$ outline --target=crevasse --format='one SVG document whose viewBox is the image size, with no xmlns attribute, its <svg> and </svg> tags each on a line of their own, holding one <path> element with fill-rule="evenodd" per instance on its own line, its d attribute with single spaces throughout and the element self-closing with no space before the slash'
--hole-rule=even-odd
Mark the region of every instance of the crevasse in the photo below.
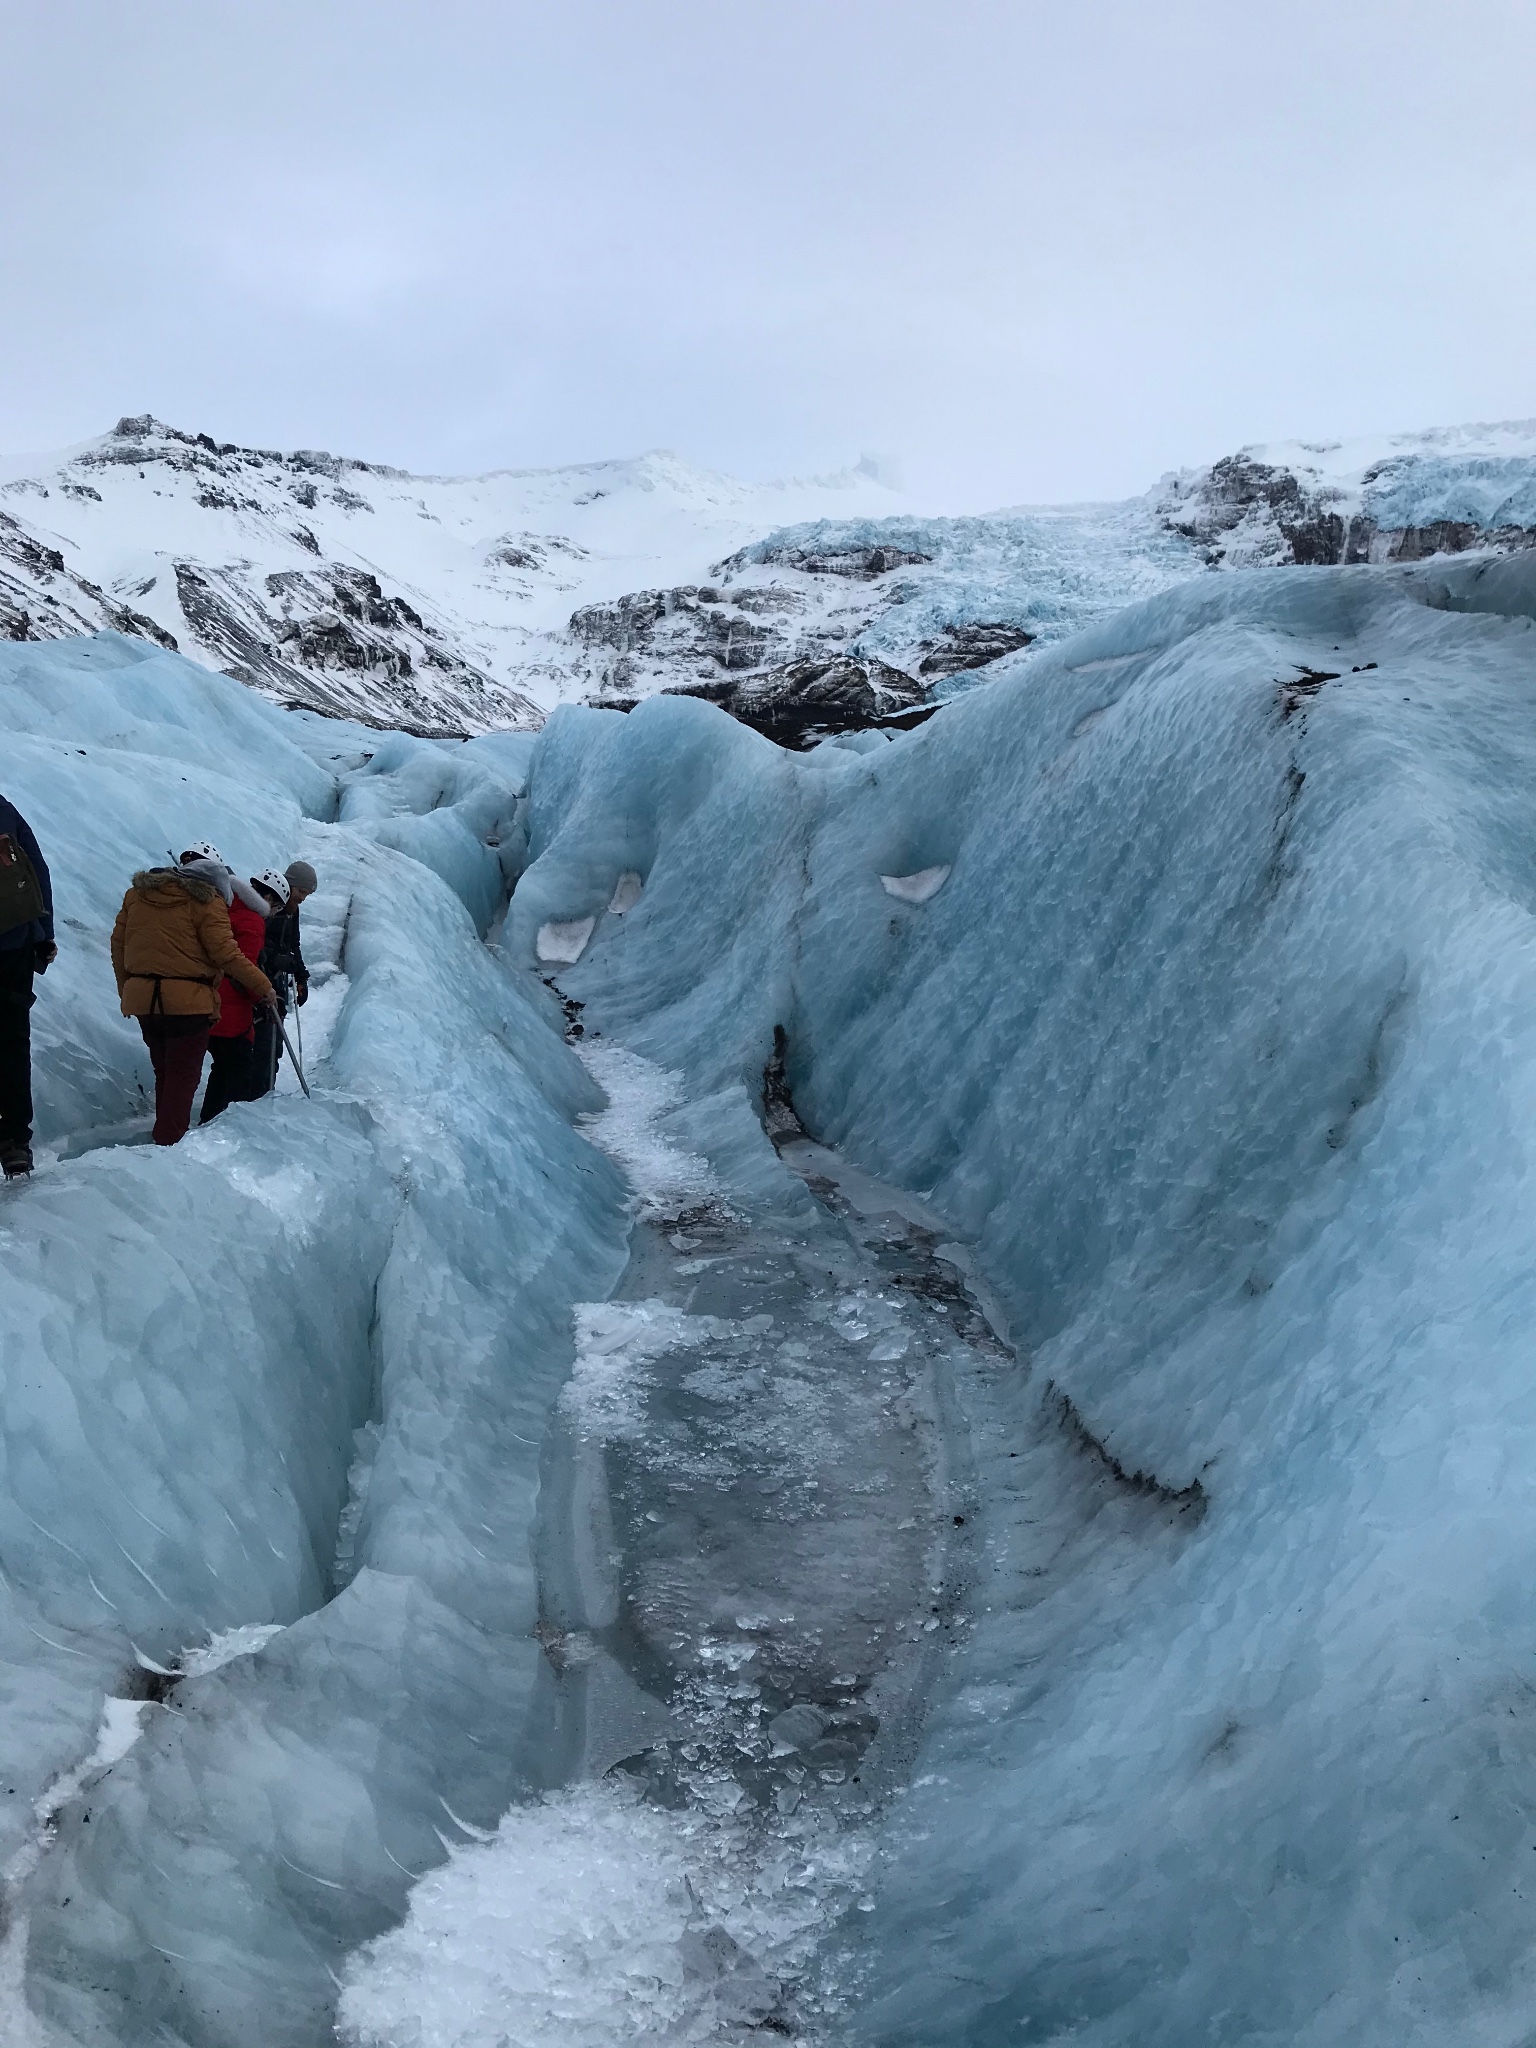
<svg viewBox="0 0 1536 2048">
<path fill-rule="evenodd" d="M 1536 583 L 1524 561 L 1237 576 L 1139 604 L 880 752 L 825 750 L 799 765 L 687 703 L 555 715 L 532 765 L 532 865 L 514 897 L 508 932 L 525 953 L 537 922 L 595 912 L 620 865 L 644 873 L 641 903 L 561 976 L 589 1023 L 709 1087 L 760 1070 L 780 1027 L 794 1099 L 812 1132 L 929 1201 L 968 1240 L 1008 1310 L 1023 1369 L 967 1384 L 983 1557 L 971 1633 L 933 1707 L 916 1783 L 885 1826 L 878 1908 L 856 1929 L 865 1985 L 849 2032 L 886 2043 L 1523 2040 L 1530 2023 L 1526 1898 L 1532 1883 L 1532 1268 L 1525 1241 L 1532 1090 Z M 951 868 L 930 903 L 892 902 L 879 877 Z"/>
<path fill-rule="evenodd" d="M 0 655 L 7 789 L 45 834 L 83 926 L 39 1008 L 48 1139 L 131 1120 L 134 1059 L 96 960 L 121 873 L 221 806 L 264 855 L 302 850 L 323 872 L 337 994 L 317 1099 L 236 1112 L 167 1158 L 111 1147 L 62 1162 L 4 1205 L 3 1519 L 9 1854 L 31 1839 L 30 1805 L 94 1749 L 103 1695 L 218 1630 L 286 1623 L 254 1653 L 178 1683 L 125 1756 L 58 1813 L 34 1868 L 12 1886 L 4 1996 L 64 2040 L 322 2041 L 344 1979 L 359 2041 L 719 2038 L 774 2021 L 882 2044 L 1522 2041 L 1530 2030 L 1533 1460 L 1526 1160 L 1536 1087 L 1533 578 L 1517 559 L 1216 578 L 1136 605 L 886 746 L 789 757 L 698 702 L 558 713 L 538 741 L 436 748 L 295 721 L 170 658 L 106 639 Z M 961 1456 L 966 1567 L 908 1689 L 910 1742 L 838 1838 L 844 1865 L 808 1892 L 782 1838 L 669 1823 L 661 1728 L 640 1710 L 626 1757 L 559 1736 L 536 1620 L 571 1559 L 527 1549 L 538 1475 L 579 1473 L 560 1383 L 652 1300 L 713 1323 L 719 1359 L 637 1351 L 623 1415 L 696 1431 L 710 1457 L 749 1447 L 751 1426 L 709 1437 L 702 1402 L 761 1421 L 763 1392 L 911 1339 L 857 1260 L 890 1274 L 941 1234 L 1013 1342 L 954 1365 L 935 1435 Z M 572 1125 L 603 1106 L 537 977 L 540 929 L 593 922 L 558 984 L 610 1076 L 660 1070 L 676 1097 L 605 1126 L 632 1185 L 658 1156 L 703 1162 L 677 1199 L 720 1198 L 735 1223 L 636 1217 L 619 1170 Z M 764 1071 L 826 1153 L 812 1180 L 858 1169 L 917 1202 L 908 1234 L 819 1212 L 759 1123 Z M 721 1742 L 751 1750 L 750 1702 L 702 1667 L 759 1616 L 736 1610 L 678 1630 Z M 816 1346 L 774 1350 L 814 1286 L 744 1314 L 773 1244 L 835 1275 Z M 815 1731 L 790 1715 L 761 1769 L 786 1769 L 814 1732 L 879 1745 L 856 1671 L 835 1672 Z M 642 1564 L 666 1535 L 666 1462 L 633 1452 L 635 1521 L 615 1541 Z M 701 1937 L 690 1858 L 726 1840 L 754 1860 Z M 508 1938 L 434 1977 L 431 1957 L 493 1900 Z M 720 1299 L 671 1304 L 672 1265 L 719 1258 Z M 779 1959 L 829 1996 L 774 2003 Z M 717 1531 L 744 1555 L 739 1485 L 726 1486 Z M 815 1908 L 794 1930 L 765 1906 L 780 1886 Z M 252 768 L 238 801 L 217 766 L 238 742 Z M 699 1569 L 666 1585 L 695 1614 L 711 1594 Z M 565 1615 L 563 1639 L 602 1635 L 602 1615 Z M 944 870 L 917 901 L 882 882 Z M 529 853 L 494 948 L 497 904 Z M 706 1968 L 737 2002 L 694 1995 Z"/>
</svg>

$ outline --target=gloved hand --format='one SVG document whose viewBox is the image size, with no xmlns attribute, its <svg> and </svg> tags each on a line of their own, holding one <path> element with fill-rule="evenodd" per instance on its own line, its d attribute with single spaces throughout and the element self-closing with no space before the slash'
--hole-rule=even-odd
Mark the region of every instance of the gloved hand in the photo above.
<svg viewBox="0 0 1536 2048">
<path fill-rule="evenodd" d="M 39 942 L 34 949 L 34 971 L 39 975 L 44 974 L 58 956 L 58 948 L 54 942 Z"/>
<path fill-rule="evenodd" d="M 296 1001 L 299 1006 L 303 1006 L 307 1002 L 308 994 L 308 987 L 307 982 L 297 983 L 296 994 Z"/>
</svg>

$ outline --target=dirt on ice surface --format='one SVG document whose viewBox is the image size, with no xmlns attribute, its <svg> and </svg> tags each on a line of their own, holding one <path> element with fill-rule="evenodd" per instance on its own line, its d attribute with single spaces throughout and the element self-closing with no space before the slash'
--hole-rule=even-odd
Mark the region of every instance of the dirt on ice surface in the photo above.
<svg viewBox="0 0 1536 2048">
<path fill-rule="evenodd" d="M 851 1992 L 852 1951 L 829 1936 L 865 1904 L 877 1813 L 904 1782 L 927 1695 L 956 1636 L 969 1572 L 967 1464 L 953 1388 L 1007 1355 L 916 1204 L 851 1175 L 857 1201 L 837 1183 L 838 1162 L 779 1113 L 772 1145 L 737 1089 L 734 1103 L 683 1104 L 676 1078 L 621 1048 L 586 1042 L 581 1055 L 610 1098 L 588 1131 L 626 1170 L 636 1218 L 629 1269 L 613 1298 L 578 1311 L 578 1356 L 546 1448 L 538 1537 L 547 1671 L 529 1737 L 550 1791 L 417 1887 L 409 1921 L 354 1962 L 340 2012 L 349 2041 L 492 2048 L 517 2012 L 517 2042 L 573 2048 L 627 2040 L 724 2041 L 814 2035 Z M 708 1157 L 690 1143 L 689 1122 L 715 1139 Z"/>
</svg>

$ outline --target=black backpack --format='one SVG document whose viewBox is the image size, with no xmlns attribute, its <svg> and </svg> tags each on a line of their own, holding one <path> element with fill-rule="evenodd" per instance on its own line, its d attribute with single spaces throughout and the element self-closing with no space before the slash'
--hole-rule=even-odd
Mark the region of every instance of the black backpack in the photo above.
<svg viewBox="0 0 1536 2048">
<path fill-rule="evenodd" d="M 24 848 L 9 834 L 0 832 L 0 936 L 45 916 L 47 907 L 34 867 Z"/>
</svg>

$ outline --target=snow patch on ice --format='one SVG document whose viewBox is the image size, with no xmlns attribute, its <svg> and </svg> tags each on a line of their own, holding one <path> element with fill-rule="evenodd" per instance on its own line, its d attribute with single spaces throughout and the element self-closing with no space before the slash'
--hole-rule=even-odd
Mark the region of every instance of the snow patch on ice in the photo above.
<svg viewBox="0 0 1536 2048">
<path fill-rule="evenodd" d="M 950 865 L 938 865 L 900 876 L 882 874 L 880 879 L 885 892 L 894 898 L 913 904 L 924 904 L 937 894 L 952 873 Z"/>
<path fill-rule="evenodd" d="M 184 1677 L 204 1677 L 239 1659 L 255 1655 L 275 1636 L 283 1632 L 284 1624 L 245 1624 L 213 1633 L 206 1644 L 189 1648 L 182 1653 L 179 1666 Z"/>
<path fill-rule="evenodd" d="M 552 964 L 574 964 L 580 957 L 590 937 L 596 921 L 595 915 L 576 920 L 547 922 L 540 927 L 536 940 L 538 960 Z"/>
<path fill-rule="evenodd" d="M 607 1109 L 582 1117 L 579 1126 L 587 1137 L 621 1166 L 633 1188 L 640 1220 L 667 1219 L 698 1203 L 720 1198 L 720 1185 L 706 1160 L 667 1137 L 660 1129 L 660 1119 L 683 1100 L 683 1087 L 677 1075 L 622 1047 L 589 1043 L 577 1046 L 578 1056 L 609 1098 Z"/>
<path fill-rule="evenodd" d="M 643 878 L 637 871 L 625 870 L 618 878 L 609 906 L 610 913 L 623 916 L 639 902 L 644 886 Z"/>
<path fill-rule="evenodd" d="M 407 1924 L 363 1950 L 348 1969 L 339 2010 L 340 2037 L 358 2048 L 503 2048 L 610 2048 L 610 2044 L 666 2037 L 687 2016 L 688 2000 L 681 1948 L 692 1910 L 678 1831 L 665 1815 L 605 1784 L 582 1787 L 509 1812 L 491 1843 L 463 1848 L 415 1888 Z"/>
</svg>

